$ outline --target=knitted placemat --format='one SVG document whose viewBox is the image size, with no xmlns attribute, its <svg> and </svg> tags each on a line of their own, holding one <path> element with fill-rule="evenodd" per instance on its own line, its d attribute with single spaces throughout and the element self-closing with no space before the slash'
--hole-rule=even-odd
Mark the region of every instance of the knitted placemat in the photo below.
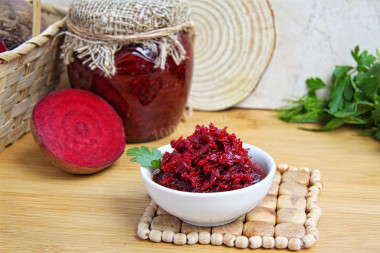
<svg viewBox="0 0 380 253">
<path fill-rule="evenodd" d="M 319 169 L 310 169 L 305 167 L 297 168 L 283 164 L 278 164 L 272 185 L 266 197 L 251 211 L 243 215 L 233 222 L 225 225 L 213 227 L 200 227 L 191 225 L 168 213 L 152 201 L 146 209 L 138 225 L 137 234 L 141 239 L 148 239 L 154 242 L 162 242 L 173 243 L 177 245 L 190 244 L 202 244 L 223 245 L 239 248 L 272 248 L 296 250 L 312 247 L 319 238 L 317 224 L 322 214 L 322 210 L 317 203 L 317 198 L 322 189 L 321 175 Z"/>
</svg>

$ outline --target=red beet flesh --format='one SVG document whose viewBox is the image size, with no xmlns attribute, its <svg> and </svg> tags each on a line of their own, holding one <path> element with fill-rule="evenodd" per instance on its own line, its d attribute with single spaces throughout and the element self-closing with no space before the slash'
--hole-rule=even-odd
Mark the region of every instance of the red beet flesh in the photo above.
<svg viewBox="0 0 380 253">
<path fill-rule="evenodd" d="M 53 92 L 44 97 L 35 107 L 32 116 L 31 126 L 33 135 L 40 148 L 55 165 L 64 170 L 71 173 L 82 174 L 89 174 L 97 172 L 109 166 L 120 157 L 124 150 L 126 140 L 123 125 L 121 120 L 114 109 L 102 98 L 88 91 L 77 89 L 66 89 Z"/>
<path fill-rule="evenodd" d="M 161 170 L 157 170 L 152 177 L 154 181 L 166 187 L 181 191 L 196 192 L 217 192 L 234 190 L 246 187 L 254 184 L 260 181 L 263 177 L 263 172 L 252 163 L 248 154 L 247 149 L 242 148 L 242 142 L 237 138 L 235 134 L 228 134 L 226 128 L 220 129 L 211 124 L 208 128 L 204 126 L 196 126 L 195 132 L 190 136 L 185 139 L 181 138 L 171 141 L 171 147 L 174 149 L 172 153 L 166 152 L 161 163 Z"/>
<path fill-rule="evenodd" d="M 3 40 L 0 40 L 0 53 L 7 51 L 7 49 L 5 44 Z"/>
</svg>

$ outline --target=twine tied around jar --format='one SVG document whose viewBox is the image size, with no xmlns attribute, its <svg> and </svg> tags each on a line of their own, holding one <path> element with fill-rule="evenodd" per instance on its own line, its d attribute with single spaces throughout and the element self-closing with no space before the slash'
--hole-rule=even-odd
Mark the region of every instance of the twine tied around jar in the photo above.
<svg viewBox="0 0 380 253">
<path fill-rule="evenodd" d="M 185 59 L 186 52 L 178 38 L 178 33 L 182 31 L 187 32 L 192 36 L 193 30 L 193 24 L 189 17 L 190 11 L 186 0 L 74 0 L 70 7 L 67 18 L 67 26 L 68 30 L 63 32 L 65 36 L 65 40 L 62 46 L 62 52 L 61 56 L 65 65 L 67 65 L 74 60 L 74 55 L 82 60 L 83 64 L 87 64 L 92 70 L 99 69 L 103 71 L 105 76 L 108 77 L 115 75 L 116 69 L 114 58 L 115 54 L 122 46 L 130 44 L 141 44 L 143 48 L 146 48 L 158 53 L 154 65 L 164 70 L 167 57 L 171 56 L 175 63 L 178 65 Z"/>
</svg>

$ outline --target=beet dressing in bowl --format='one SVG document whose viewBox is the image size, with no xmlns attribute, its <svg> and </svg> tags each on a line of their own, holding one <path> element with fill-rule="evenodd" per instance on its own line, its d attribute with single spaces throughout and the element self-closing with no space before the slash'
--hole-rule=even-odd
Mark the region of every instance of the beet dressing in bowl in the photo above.
<svg viewBox="0 0 380 253">
<path fill-rule="evenodd" d="M 225 129 L 216 128 L 211 124 L 209 128 L 202 126 L 197 126 L 194 134 L 184 139 L 174 140 L 169 144 L 158 149 L 164 153 L 160 170 L 149 167 L 141 167 L 140 171 L 146 188 L 152 199 L 162 208 L 169 213 L 190 224 L 201 226 L 217 226 L 231 222 L 254 208 L 267 194 L 273 179 L 275 171 L 275 163 L 271 156 L 259 148 L 242 142 L 233 134 L 228 134 Z"/>
</svg>

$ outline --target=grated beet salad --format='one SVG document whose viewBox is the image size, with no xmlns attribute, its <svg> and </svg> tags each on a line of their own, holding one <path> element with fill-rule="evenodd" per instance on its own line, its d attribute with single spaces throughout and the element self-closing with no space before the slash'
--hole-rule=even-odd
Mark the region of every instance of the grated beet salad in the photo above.
<svg viewBox="0 0 380 253">
<path fill-rule="evenodd" d="M 177 190 L 191 192 L 218 192 L 234 190 L 246 187 L 254 184 L 263 179 L 263 172 L 252 163 L 248 154 L 248 149 L 242 148 L 242 141 L 237 138 L 235 134 L 230 134 L 226 132 L 227 127 L 220 129 L 211 124 L 208 127 L 204 126 L 196 126 L 195 132 L 184 140 L 181 136 L 178 140 L 172 140 L 170 144 L 173 149 L 172 153 L 166 152 L 163 157 L 161 164 L 161 169 L 156 171 L 153 175 L 153 180 L 160 185 Z"/>
</svg>

